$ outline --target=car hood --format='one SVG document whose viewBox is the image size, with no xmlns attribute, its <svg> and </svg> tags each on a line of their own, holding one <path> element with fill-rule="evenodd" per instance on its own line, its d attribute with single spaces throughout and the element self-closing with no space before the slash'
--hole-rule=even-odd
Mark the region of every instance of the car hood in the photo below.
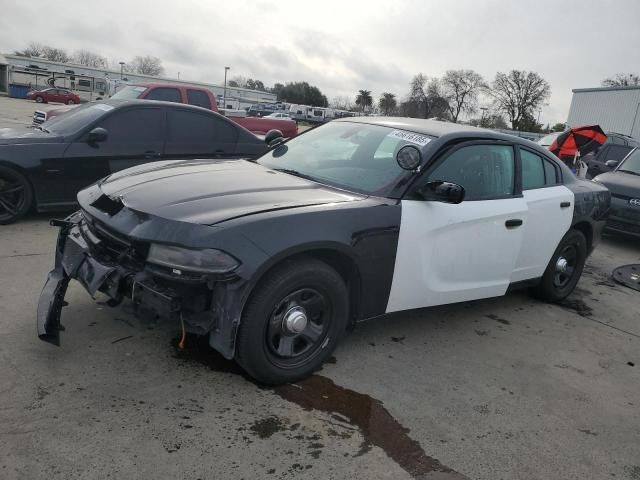
<svg viewBox="0 0 640 480">
<path fill-rule="evenodd" d="M 112 200 L 119 199 L 126 208 L 173 220 L 211 225 L 235 218 L 262 212 L 308 206 L 362 200 L 364 196 L 331 188 L 287 174 L 275 171 L 258 164 L 243 160 L 192 160 L 180 161 L 156 162 L 121 171 L 105 179 L 100 185 L 101 192 Z"/>
<path fill-rule="evenodd" d="M 613 171 L 596 176 L 598 182 L 606 186 L 612 193 L 627 196 L 640 197 L 640 176 L 623 172 Z"/>
<path fill-rule="evenodd" d="M 23 127 L 24 128 L 0 128 L 0 145 L 24 144 L 29 143 L 59 143 L 64 140 L 60 137 L 51 133 L 47 133 L 39 129 Z"/>
</svg>

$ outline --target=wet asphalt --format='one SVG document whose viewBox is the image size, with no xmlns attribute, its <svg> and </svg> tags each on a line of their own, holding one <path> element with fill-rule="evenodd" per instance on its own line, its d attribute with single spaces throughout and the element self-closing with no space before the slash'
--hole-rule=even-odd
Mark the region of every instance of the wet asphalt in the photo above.
<svg viewBox="0 0 640 480">
<path fill-rule="evenodd" d="M 640 262 L 640 241 L 607 237 L 591 258 L 577 290 L 563 306 L 544 304 L 521 292 L 501 298 L 401 313 L 356 326 L 317 375 L 297 384 L 269 389 L 251 382 L 232 362 L 227 362 L 195 337 L 188 337 L 185 351 L 175 349 L 178 326 L 134 316 L 127 304 L 113 309 L 91 298 L 76 284 L 71 285 L 63 315 L 62 347 L 39 342 L 34 328 L 37 297 L 52 262 L 56 231 L 47 224 L 48 215 L 39 214 L 0 230 L 0 479 L 179 478 L 192 479 L 319 479 L 367 478 L 372 479 L 640 479 L 640 293 L 610 281 L 610 272 L 619 265 Z"/>
</svg>

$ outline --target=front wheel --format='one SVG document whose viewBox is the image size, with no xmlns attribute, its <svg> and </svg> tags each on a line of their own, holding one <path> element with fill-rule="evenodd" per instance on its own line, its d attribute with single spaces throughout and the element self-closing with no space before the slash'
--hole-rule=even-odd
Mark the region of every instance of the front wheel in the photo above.
<svg viewBox="0 0 640 480">
<path fill-rule="evenodd" d="M 586 239 L 583 233 L 577 230 L 572 229 L 564 236 L 551 259 L 544 273 L 540 283 L 534 290 L 534 294 L 541 299 L 552 302 L 557 302 L 561 301 L 571 294 L 578 282 L 583 270 L 587 256 L 587 244 Z"/>
<path fill-rule="evenodd" d="M 0 225 L 7 224 L 14 222 L 26 214 L 31 208 L 33 201 L 33 191 L 30 183 L 22 174 L 10 168 L 0 166 Z"/>
<path fill-rule="evenodd" d="M 264 384 L 279 384 L 297 381 L 312 374 L 329 356 L 346 330 L 348 311 L 348 293 L 344 280 L 336 271 L 325 263 L 314 259 L 307 259 L 285 264 L 272 271 L 259 283 L 244 309 L 238 333 L 236 349 L 236 361 L 253 377 Z"/>
<path fill-rule="evenodd" d="M 35 101 L 38 103 L 44 103 L 44 98 L 41 96 L 37 96 L 36 98 L 35 96 Z"/>
<path fill-rule="evenodd" d="M 74 100 L 72 99 L 70 99 L 66 101 L 67 106 L 68 105 L 72 105 L 75 104 Z"/>
</svg>

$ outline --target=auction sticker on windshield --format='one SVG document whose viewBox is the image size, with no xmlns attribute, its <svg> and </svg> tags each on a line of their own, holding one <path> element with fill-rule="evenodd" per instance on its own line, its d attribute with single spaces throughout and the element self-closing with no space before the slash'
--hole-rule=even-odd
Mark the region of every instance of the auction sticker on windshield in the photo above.
<svg viewBox="0 0 640 480">
<path fill-rule="evenodd" d="M 401 130 L 393 130 L 388 136 L 388 137 L 401 139 L 418 145 L 423 146 L 427 145 L 432 139 L 426 136 L 422 135 L 412 132 Z"/>
</svg>

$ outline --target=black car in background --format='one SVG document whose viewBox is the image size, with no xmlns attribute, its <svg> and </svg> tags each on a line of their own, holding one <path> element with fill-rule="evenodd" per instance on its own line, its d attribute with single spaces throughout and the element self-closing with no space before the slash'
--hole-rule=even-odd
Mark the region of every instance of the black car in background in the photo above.
<svg viewBox="0 0 640 480">
<path fill-rule="evenodd" d="M 640 146 L 640 142 L 632 137 L 614 132 L 607 132 L 607 141 L 595 151 L 584 156 L 583 159 L 587 164 L 588 168 L 588 174 L 592 177 L 613 170 L 629 153 L 634 148 Z"/>
<path fill-rule="evenodd" d="M 174 103 L 143 100 L 111 100 L 103 102 L 83 105 L 50 120 L 33 129 L 0 129 L 0 224 L 12 223 L 34 207 L 39 211 L 63 209 L 76 205 L 76 193 L 97 180 L 120 170 L 144 163 L 175 159 L 226 158 L 250 158 L 265 152 L 267 147 L 264 141 L 221 115 L 204 108 Z"/>
<path fill-rule="evenodd" d="M 635 148 L 614 170 L 597 176 L 594 181 L 607 187 L 611 193 L 611 208 L 606 226 L 607 231 L 634 235 L 640 237 L 640 148 Z"/>
</svg>

